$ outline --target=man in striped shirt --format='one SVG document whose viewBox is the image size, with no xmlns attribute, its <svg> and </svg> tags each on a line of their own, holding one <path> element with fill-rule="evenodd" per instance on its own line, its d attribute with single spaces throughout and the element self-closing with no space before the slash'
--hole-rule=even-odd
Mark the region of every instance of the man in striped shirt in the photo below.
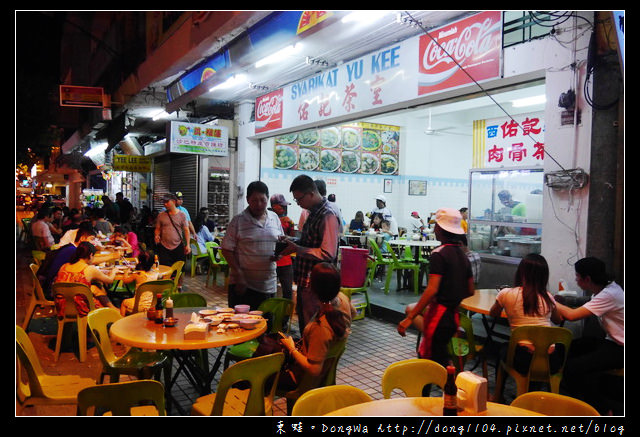
<svg viewBox="0 0 640 437">
<path fill-rule="evenodd" d="M 247 188 L 246 196 L 248 207 L 232 219 L 228 225 L 221 247 L 224 256 L 230 266 L 230 270 L 228 302 L 230 307 L 240 304 L 247 304 L 255 311 L 263 300 L 275 296 L 277 288 L 276 259 L 274 255 L 275 244 L 279 237 L 284 235 L 280 220 L 276 213 L 267 209 L 269 198 L 268 188 L 262 181 L 253 181 Z"/>
</svg>

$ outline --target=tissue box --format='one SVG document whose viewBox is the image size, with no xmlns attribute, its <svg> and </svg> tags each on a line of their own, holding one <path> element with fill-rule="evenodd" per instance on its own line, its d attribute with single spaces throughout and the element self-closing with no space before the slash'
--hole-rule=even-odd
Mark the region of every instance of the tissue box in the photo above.
<svg viewBox="0 0 640 437">
<path fill-rule="evenodd" d="M 203 340 L 206 338 L 208 329 L 208 324 L 200 323 L 189 323 L 184 330 L 184 338 L 187 340 Z"/>
<path fill-rule="evenodd" d="M 486 411 L 487 391 L 487 379 L 468 371 L 464 371 L 459 373 L 456 379 L 456 385 L 458 389 L 458 407 L 466 412 L 466 413 L 474 415 Z"/>
</svg>

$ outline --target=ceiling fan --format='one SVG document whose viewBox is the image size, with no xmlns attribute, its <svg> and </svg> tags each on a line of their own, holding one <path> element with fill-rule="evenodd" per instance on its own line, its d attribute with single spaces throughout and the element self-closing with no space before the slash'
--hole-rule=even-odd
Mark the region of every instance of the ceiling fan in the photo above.
<svg viewBox="0 0 640 437">
<path fill-rule="evenodd" d="M 429 109 L 428 116 L 428 125 L 424 132 L 427 135 L 445 135 L 449 134 L 453 135 L 470 136 L 472 135 L 458 132 L 446 132 L 456 128 L 455 126 L 446 127 L 437 129 L 432 128 L 431 109 Z"/>
</svg>

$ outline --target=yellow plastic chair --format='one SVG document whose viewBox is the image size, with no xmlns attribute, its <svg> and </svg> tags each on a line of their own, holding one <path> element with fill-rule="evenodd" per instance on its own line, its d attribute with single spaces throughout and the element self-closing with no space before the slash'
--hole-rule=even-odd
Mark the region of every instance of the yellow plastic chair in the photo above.
<svg viewBox="0 0 640 437">
<path fill-rule="evenodd" d="M 36 274 L 38 270 L 39 266 L 32 263 L 30 266 L 30 270 L 32 274 L 33 288 L 26 312 L 24 321 L 22 327 L 23 329 L 27 330 L 30 322 L 37 308 L 43 310 L 51 308 L 55 308 L 55 303 L 45 298 L 45 296 L 39 280 Z"/>
<path fill-rule="evenodd" d="M 459 313 L 460 328 L 464 333 L 462 337 L 454 336 L 450 341 L 448 346 L 449 352 L 453 359 L 454 364 L 458 372 L 463 371 L 466 363 L 468 359 L 476 359 L 478 363 L 482 364 L 483 377 L 487 379 L 488 375 L 487 360 L 484 350 L 484 346 L 476 343 L 471 319 L 462 310 Z"/>
<path fill-rule="evenodd" d="M 386 242 L 388 250 L 391 256 L 392 262 L 387 267 L 386 279 L 385 284 L 384 293 L 388 294 L 392 275 L 394 271 L 397 272 L 397 280 L 398 288 L 401 288 L 401 272 L 407 270 L 413 272 L 413 284 L 414 294 L 418 295 L 418 282 L 420 269 L 420 265 L 415 263 L 412 261 L 403 261 L 399 259 L 389 242 Z"/>
<path fill-rule="evenodd" d="M 290 328 L 290 323 L 294 309 L 294 304 L 292 300 L 285 298 L 275 297 L 267 299 L 261 303 L 258 309 L 263 312 L 263 316 L 271 315 L 271 327 L 269 331 L 271 333 L 283 332 L 288 333 Z M 257 349 L 259 343 L 259 339 L 253 339 L 236 345 L 232 345 L 228 348 L 225 356 L 224 369 L 228 367 L 230 361 L 240 361 L 246 359 L 251 358 Z M 286 318 L 288 321 L 285 330 L 284 321 Z"/>
<path fill-rule="evenodd" d="M 87 285 L 80 283 L 70 283 L 60 282 L 52 284 L 52 296 L 62 295 L 65 300 L 65 311 L 62 317 L 58 316 L 58 329 L 54 357 L 54 361 L 58 361 L 65 326 L 70 323 L 77 323 L 79 354 L 79 361 L 83 363 L 86 359 L 87 347 L 87 318 L 78 312 L 74 299 L 76 295 L 84 296 L 88 304 L 89 312 L 95 309 L 93 297 L 91 290 Z"/>
<path fill-rule="evenodd" d="M 118 382 L 121 374 L 136 376 L 139 380 L 150 379 L 154 376 L 158 377 L 161 370 L 165 371 L 165 385 L 170 383 L 170 362 L 164 354 L 160 352 L 142 351 L 136 348 L 129 348 L 121 357 L 115 354 L 109 334 L 110 326 L 116 321 L 122 318 L 118 310 L 111 308 L 99 308 L 89 313 L 87 317 L 89 329 L 98 349 L 103 368 L 98 383 L 103 384 L 105 375 L 109 375 L 109 383 Z"/>
<path fill-rule="evenodd" d="M 422 397 L 422 391 L 424 386 L 434 383 L 443 389 L 447 378 L 447 372 L 445 368 L 437 362 L 426 359 L 415 358 L 400 361 L 393 363 L 386 368 L 381 380 L 382 388 L 382 393 L 385 399 L 389 399 L 394 389 L 401 389 L 407 397 Z"/>
<path fill-rule="evenodd" d="M 571 397 L 559 394 L 539 391 L 535 391 L 522 394 L 512 401 L 511 406 L 517 407 L 536 412 L 549 416 L 600 416 L 599 412 L 593 407 L 587 403 Z"/>
<path fill-rule="evenodd" d="M 293 416 L 321 416 L 344 407 L 348 406 L 372 401 L 372 397 L 362 390 L 356 387 L 345 385 L 333 385 L 310 390 L 300 396 L 294 405 L 291 414 Z"/>
<path fill-rule="evenodd" d="M 171 294 L 177 293 L 179 285 L 180 278 L 183 272 L 184 261 L 178 261 L 171 265 L 169 272 L 163 276 L 163 279 L 173 279 L 174 287 Z"/>
<path fill-rule="evenodd" d="M 36 264 L 39 266 L 46 257 L 46 253 L 45 251 L 37 250 L 32 250 L 32 256 Z"/>
<path fill-rule="evenodd" d="M 49 375 L 44 372 L 32 342 L 23 328 L 16 324 L 16 351 L 18 358 L 16 371 L 17 381 L 16 396 L 20 409 L 30 406 L 43 405 L 76 404 L 78 392 L 86 387 L 90 387 L 96 384 L 93 379 L 85 378 L 75 375 Z M 26 381 L 23 379 L 26 373 Z"/>
<path fill-rule="evenodd" d="M 170 296 L 174 287 L 174 282 L 169 279 L 160 279 L 162 280 L 148 281 L 143 283 L 136 287 L 134 298 L 133 313 L 141 312 L 140 305 L 140 301 L 143 294 L 148 292 L 152 293 L 153 296 L 150 308 L 155 307 L 157 300 L 157 294 L 161 294 L 164 296 Z"/>
<path fill-rule="evenodd" d="M 195 252 L 192 248 L 190 263 L 191 277 L 195 276 L 197 261 L 198 259 L 209 258 L 209 255 L 206 250 L 205 252 L 201 252 L 198 244 L 196 238 L 190 238 L 190 244 L 193 249 L 195 246 Z"/>
<path fill-rule="evenodd" d="M 281 367 L 284 361 L 284 355 L 281 351 L 274 354 L 244 360 L 234 364 L 224 371 L 220 379 L 216 392 L 199 398 L 192 405 L 191 416 L 259 416 L 272 415 L 273 401 Z M 242 381 L 247 381 L 250 385 L 249 389 L 240 389 L 231 386 Z M 271 387 L 267 387 L 267 381 L 273 381 Z"/>
<path fill-rule="evenodd" d="M 308 391 L 316 388 L 334 385 L 336 384 L 337 365 L 346 348 L 347 340 L 346 338 L 336 342 L 330 347 L 322 367 L 322 370 L 318 376 L 314 376 L 307 373 L 303 376 L 295 389 L 288 391 L 278 390 L 276 394 L 280 397 L 285 397 L 287 401 L 287 414 L 290 415 L 295 404 L 299 397 Z"/>
<path fill-rule="evenodd" d="M 125 416 L 166 416 L 164 387 L 160 382 L 152 380 L 137 380 L 99 385 L 83 389 L 78 395 L 77 416 L 98 415 Z M 147 405 L 150 401 L 154 405 Z"/>
<path fill-rule="evenodd" d="M 501 360 L 499 367 L 497 368 L 495 393 L 494 398 L 499 401 L 502 397 L 507 374 L 516 380 L 517 397 L 529 391 L 529 381 L 547 382 L 550 386 L 551 392 L 558 393 L 564 367 L 572 339 L 572 334 L 570 330 L 560 327 L 536 326 L 521 326 L 512 330 L 507 353 L 506 360 Z M 532 358 L 528 374 L 524 375 L 513 368 L 514 359 L 516 347 L 521 340 L 527 340 L 533 343 L 535 349 Z M 555 374 L 550 374 L 548 348 L 555 343 L 564 345 L 564 355 L 561 366 Z"/>
</svg>

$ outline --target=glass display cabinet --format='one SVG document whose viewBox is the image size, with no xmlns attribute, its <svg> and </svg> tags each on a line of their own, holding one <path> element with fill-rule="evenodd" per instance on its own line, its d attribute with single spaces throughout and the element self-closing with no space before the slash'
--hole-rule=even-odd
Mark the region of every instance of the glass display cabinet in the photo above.
<svg viewBox="0 0 640 437">
<path fill-rule="evenodd" d="M 508 257 L 521 258 L 529 253 L 540 253 L 541 247 L 542 214 L 544 178 L 544 170 L 540 167 L 516 167 L 518 168 L 482 169 L 471 169 L 469 178 L 469 201 L 468 222 L 469 226 L 468 237 L 470 249 L 483 254 L 489 254 Z"/>
</svg>

